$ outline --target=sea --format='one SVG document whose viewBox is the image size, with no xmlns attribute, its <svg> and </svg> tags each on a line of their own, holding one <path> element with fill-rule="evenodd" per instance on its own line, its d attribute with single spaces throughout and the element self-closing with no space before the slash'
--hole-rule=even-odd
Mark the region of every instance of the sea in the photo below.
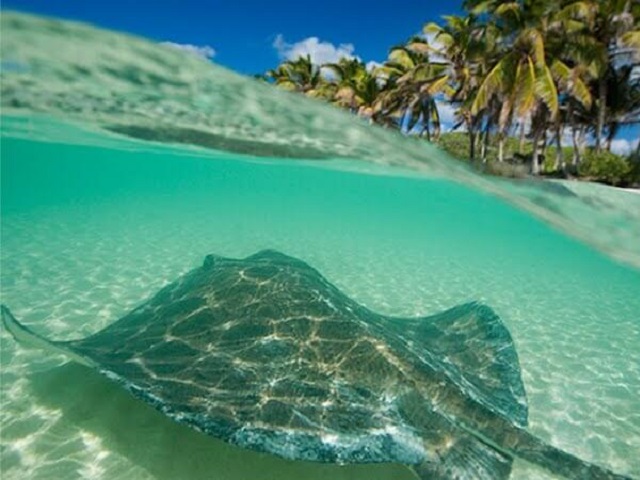
<svg viewBox="0 0 640 480">
<path fill-rule="evenodd" d="M 625 475 L 640 476 L 640 194 L 601 185 L 561 181 L 506 180 L 482 176 L 431 144 L 373 126 L 331 106 L 274 88 L 164 45 L 83 24 L 2 11 L 1 223 L 0 298 L 26 326 L 55 340 L 70 340 L 97 332 L 203 261 L 208 253 L 241 258 L 268 247 L 305 260 L 350 297 L 374 311 L 393 316 L 426 316 L 472 300 L 494 308 L 513 336 L 529 404 L 529 430 L 554 446 Z M 407 467 L 389 464 L 329 465 L 287 460 L 230 445 L 172 421 L 93 370 L 69 362 L 62 356 L 20 346 L 3 328 L 0 333 L 0 473 L 3 479 L 275 479 L 414 479 Z M 556 478 L 517 459 L 511 479 Z"/>
</svg>

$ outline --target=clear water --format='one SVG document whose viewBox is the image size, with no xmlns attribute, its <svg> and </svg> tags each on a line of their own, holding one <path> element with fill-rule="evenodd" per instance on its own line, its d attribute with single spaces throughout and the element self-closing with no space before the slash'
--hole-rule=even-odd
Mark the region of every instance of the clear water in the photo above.
<svg viewBox="0 0 640 480">
<path fill-rule="evenodd" d="M 78 337 L 100 330 L 167 283 L 199 263 L 207 253 L 242 257 L 263 248 L 275 248 L 308 261 L 353 299 L 382 314 L 427 315 L 469 300 L 481 300 L 496 310 L 514 336 L 530 407 L 530 429 L 542 438 L 583 458 L 632 476 L 640 476 L 640 272 L 637 268 L 640 196 L 592 185 L 561 184 L 560 190 L 488 181 L 458 167 L 437 151 L 362 125 L 351 127 L 353 119 L 317 104 L 282 105 L 282 112 L 307 113 L 317 127 L 290 124 L 262 110 L 247 116 L 258 129 L 273 122 L 271 143 L 286 145 L 287 128 L 301 135 L 292 142 L 340 159 L 321 163 L 279 158 L 260 158 L 221 151 L 143 143 L 100 131 L 97 119 L 108 115 L 102 111 L 85 111 L 82 129 L 69 123 L 79 117 L 56 110 L 54 101 L 43 111 L 9 105 L 2 123 L 1 298 L 32 329 L 62 340 Z M 96 374 L 66 363 L 63 358 L 19 347 L 3 329 L 0 333 L 1 387 L 0 394 L 0 466 L 3 479 L 144 478 L 177 479 L 297 479 L 301 478 L 410 479 L 409 471 L 398 465 L 331 466 L 292 462 L 235 448 L 172 422 Z M 281 105 L 287 97 L 250 85 L 243 87 L 263 104 Z M 546 474 L 517 461 L 512 478 L 545 478 Z M 19 69 L 3 74 L 3 89 L 25 79 Z M 239 81 L 225 73 L 212 76 L 222 90 Z M 242 137 L 234 129 L 217 132 L 235 139 Z M 216 129 L 230 123 L 228 111 Z M 119 37 L 123 50 L 134 41 Z M 44 31 L 39 20 L 33 20 L 37 32 Z M 45 112 L 66 121 L 41 117 Z M 334 150 L 343 142 L 348 151 Z"/>
</svg>

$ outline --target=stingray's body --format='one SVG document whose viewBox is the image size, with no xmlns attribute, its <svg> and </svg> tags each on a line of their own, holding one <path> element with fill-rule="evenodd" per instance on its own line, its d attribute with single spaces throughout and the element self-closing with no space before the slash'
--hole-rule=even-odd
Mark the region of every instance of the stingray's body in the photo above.
<svg viewBox="0 0 640 480">
<path fill-rule="evenodd" d="M 175 420 L 239 446 L 267 452 L 291 459 L 340 463 L 393 462 L 410 465 L 421 479 L 503 479 L 509 476 L 514 456 L 521 456 L 559 474 L 573 478 L 617 478 L 613 473 L 549 446 L 526 432 L 527 404 L 516 353 L 510 335 L 498 317 L 486 305 L 466 304 L 431 317 L 406 319 L 381 316 L 352 301 L 306 263 L 275 251 L 263 251 L 241 260 L 208 256 L 204 263 L 104 330 L 81 340 L 62 342 L 45 340 L 17 322 L 5 306 L 1 309 L 4 323 L 17 339 L 61 351 L 73 359 L 96 369 Z"/>
</svg>

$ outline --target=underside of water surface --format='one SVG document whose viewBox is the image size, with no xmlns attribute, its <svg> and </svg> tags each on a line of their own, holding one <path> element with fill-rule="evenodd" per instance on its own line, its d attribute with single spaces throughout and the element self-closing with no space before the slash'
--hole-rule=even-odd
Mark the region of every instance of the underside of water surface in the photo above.
<svg viewBox="0 0 640 480">
<path fill-rule="evenodd" d="M 423 316 L 475 299 L 491 306 L 509 328 L 519 356 L 530 409 L 530 430 L 553 445 L 624 474 L 640 477 L 640 322 L 640 196 L 597 185 L 562 182 L 514 183 L 481 177 L 431 146 L 366 124 L 331 107 L 300 98 L 151 42 L 78 24 L 2 12 L 2 165 L 1 298 L 28 327 L 57 339 L 73 339 L 97 332 L 196 265 L 209 253 L 240 258 L 269 247 L 306 260 L 355 301 L 386 315 Z M 175 423 L 86 368 L 66 363 L 63 357 L 22 348 L 3 330 L 1 334 L 0 463 L 3 478 L 313 479 L 318 478 L 388 479 L 413 478 L 409 471 L 398 465 L 324 465 L 288 461 L 235 448 Z M 547 474 L 518 461 L 511 478 L 544 478 Z"/>
</svg>

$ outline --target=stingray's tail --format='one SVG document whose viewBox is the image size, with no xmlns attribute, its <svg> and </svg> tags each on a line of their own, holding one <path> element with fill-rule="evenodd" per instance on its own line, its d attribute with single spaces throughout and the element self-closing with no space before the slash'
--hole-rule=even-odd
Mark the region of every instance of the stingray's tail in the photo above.
<svg viewBox="0 0 640 480">
<path fill-rule="evenodd" d="M 22 324 L 15 318 L 7 306 L 3 305 L 0 305 L 1 316 L 3 325 L 9 332 L 21 345 L 45 349 L 50 349 L 52 346 L 51 342 Z"/>
<path fill-rule="evenodd" d="M 517 443 L 512 447 L 515 454 L 525 460 L 540 466 L 554 473 L 570 479 L 599 480 L 632 480 L 631 477 L 617 474 L 605 468 L 592 463 L 587 462 L 567 452 L 552 446 L 531 434 L 523 430 L 519 432 Z"/>
<path fill-rule="evenodd" d="M 447 445 L 431 451 L 424 462 L 411 467 L 420 480 L 509 480 L 514 457 L 519 457 L 567 479 L 592 480 L 633 480 L 629 477 L 617 474 L 597 465 L 586 462 L 571 454 L 554 447 L 523 430 L 515 427 L 514 434 L 505 442 L 509 447 L 500 446 L 476 433 L 469 430 L 459 435 Z"/>
<path fill-rule="evenodd" d="M 84 365 L 92 367 L 94 366 L 91 361 L 66 348 L 64 342 L 60 342 L 52 341 L 38 334 L 22 324 L 15 318 L 7 306 L 0 304 L 0 315 L 4 326 L 9 332 L 21 345 L 29 347 L 42 349 L 49 352 L 62 354 L 75 361 Z"/>
<path fill-rule="evenodd" d="M 501 453 L 472 435 L 462 431 L 456 438 L 451 438 L 449 443 L 434 448 L 430 448 L 424 460 L 421 464 L 410 466 L 420 480 L 506 480 L 510 478 L 513 460 L 512 456 Z"/>
</svg>

